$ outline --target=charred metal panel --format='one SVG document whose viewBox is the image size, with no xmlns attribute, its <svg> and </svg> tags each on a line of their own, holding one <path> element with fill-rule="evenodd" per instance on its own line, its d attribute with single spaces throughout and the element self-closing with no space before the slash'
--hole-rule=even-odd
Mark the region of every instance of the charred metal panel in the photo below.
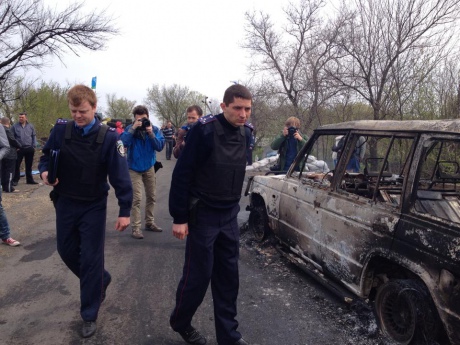
<svg viewBox="0 0 460 345">
<path fill-rule="evenodd" d="M 399 219 L 386 208 L 371 202 L 367 199 L 350 195 L 340 195 L 336 193 L 326 193 L 319 202 L 322 206 L 320 210 L 323 227 L 321 230 L 322 236 L 321 240 L 322 264 L 332 275 L 340 280 L 357 294 L 361 296 L 360 283 L 366 256 L 362 253 L 368 253 L 375 248 L 379 248 L 383 251 L 389 250 L 391 243 L 391 235 Z"/>
</svg>

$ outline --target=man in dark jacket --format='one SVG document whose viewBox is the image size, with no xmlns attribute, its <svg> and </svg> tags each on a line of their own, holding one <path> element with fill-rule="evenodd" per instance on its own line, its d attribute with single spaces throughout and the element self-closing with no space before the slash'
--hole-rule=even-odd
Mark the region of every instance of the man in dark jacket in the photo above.
<svg viewBox="0 0 460 345">
<path fill-rule="evenodd" d="M 8 193 L 12 192 L 17 191 L 13 186 L 13 179 L 15 171 L 16 166 L 17 154 L 17 150 L 21 148 L 21 146 L 15 138 L 14 134 L 10 128 L 10 119 L 6 117 L 2 117 L 0 121 L 4 128 L 9 142 L 10 148 L 8 152 L 4 157 L 1 164 L 1 182 L 3 191 Z"/>
<path fill-rule="evenodd" d="M 46 144 L 39 165 L 40 176 L 46 184 L 54 187 L 51 195 L 56 212 L 57 250 L 65 264 L 80 279 L 80 314 L 83 320 L 82 333 L 83 338 L 91 337 L 96 331 L 96 321 L 99 309 L 106 296 L 106 290 L 111 281 L 111 275 L 104 268 L 104 249 L 107 209 L 107 198 L 109 189 L 108 178 L 118 200 L 119 211 L 115 226 L 115 230 L 122 231 L 129 225 L 132 200 L 132 188 L 122 142 L 118 140 L 118 135 L 114 129 L 100 123 L 95 117 L 97 99 L 93 90 L 83 85 L 76 85 L 69 90 L 67 95 L 72 121 L 59 120 L 54 127 Z M 48 179 L 53 170 L 49 170 L 51 157 L 57 157 L 57 181 L 51 184 Z M 54 154 L 59 150 L 59 155 Z"/>
<path fill-rule="evenodd" d="M 189 344 L 206 344 L 206 338 L 197 331 L 191 324 L 193 316 L 204 298 L 210 281 L 214 305 L 214 318 L 218 345 L 242 345 L 247 344 L 237 330 L 238 324 L 236 303 L 239 286 L 238 261 L 239 251 L 239 231 L 237 219 L 246 166 L 246 143 L 245 124 L 250 115 L 252 104 L 252 95 L 246 87 L 238 84 L 226 89 L 221 107 L 224 113 L 202 117 L 187 134 L 187 142 L 173 172 L 169 200 L 169 208 L 173 221 L 173 235 L 179 239 L 186 239 L 185 261 L 182 275 L 176 294 L 176 305 L 170 317 L 170 326 Z"/>
<path fill-rule="evenodd" d="M 13 185 L 16 186 L 20 178 L 20 168 L 23 158 L 25 162 L 25 168 L 26 184 L 37 184 L 37 182 L 33 180 L 32 171 L 33 159 L 35 151 L 36 143 L 36 134 L 34 126 L 28 122 L 27 115 L 26 113 L 20 113 L 18 117 L 19 121 L 13 125 L 12 130 L 15 136 L 16 140 L 20 143 L 21 147 L 17 152 L 17 158 L 14 178 L 13 179 Z"/>
<path fill-rule="evenodd" d="M 203 114 L 202 108 L 197 105 L 193 105 L 188 107 L 186 112 L 187 116 L 187 124 L 181 127 L 178 131 L 176 137 L 176 144 L 173 149 L 173 154 L 175 158 L 179 158 L 180 155 L 186 142 L 186 138 L 187 134 L 192 127 L 196 124 L 199 119 Z"/>
</svg>

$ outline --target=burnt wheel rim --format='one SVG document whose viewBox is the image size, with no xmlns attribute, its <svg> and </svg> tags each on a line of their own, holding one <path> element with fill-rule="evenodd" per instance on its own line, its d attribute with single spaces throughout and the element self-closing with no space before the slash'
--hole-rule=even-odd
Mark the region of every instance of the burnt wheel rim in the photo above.
<svg viewBox="0 0 460 345">
<path fill-rule="evenodd" d="M 262 241 L 265 235 L 265 220 L 262 214 L 260 209 L 255 209 L 251 214 L 251 218 L 250 225 L 254 238 L 258 241 Z"/>
<path fill-rule="evenodd" d="M 413 299 L 411 297 L 411 293 L 406 290 L 401 290 L 394 286 L 383 294 L 380 306 L 380 316 L 382 324 L 387 334 L 393 339 L 397 341 L 401 344 L 408 344 L 413 338 L 416 327 L 416 311 Z"/>
</svg>

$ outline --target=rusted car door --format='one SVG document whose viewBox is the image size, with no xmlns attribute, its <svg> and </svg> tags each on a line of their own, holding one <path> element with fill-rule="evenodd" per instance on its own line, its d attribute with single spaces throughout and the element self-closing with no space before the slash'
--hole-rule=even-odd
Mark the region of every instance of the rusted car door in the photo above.
<svg viewBox="0 0 460 345">
<path fill-rule="evenodd" d="M 375 194 L 367 177 L 360 173 L 346 173 L 346 164 L 340 161 L 336 172 L 335 185 L 327 185 L 326 180 L 294 178 L 295 174 L 286 181 L 280 200 L 280 237 L 294 247 L 298 246 L 303 254 L 318 263 L 324 271 L 341 281 L 357 294 L 361 295 L 360 289 L 362 268 L 370 257 L 389 251 L 391 246 L 396 226 L 399 220 L 400 210 L 399 198 L 401 193 L 389 188 L 389 193 L 383 191 L 384 197 L 380 196 L 380 189 Z M 321 150 L 315 146 L 327 147 L 323 142 L 331 142 L 331 138 L 318 137 L 318 146 L 314 143 L 307 154 L 316 155 L 315 159 L 329 161 L 329 151 Z M 376 138 L 376 152 L 382 152 L 390 146 L 390 138 Z M 351 146 L 355 145 L 361 135 L 357 134 L 347 144 Z M 350 159 L 345 154 L 340 159 Z M 373 197 L 378 193 L 378 198 Z M 369 134 L 365 135 L 369 139 Z"/>
<path fill-rule="evenodd" d="M 288 176 L 285 180 L 280 197 L 279 210 L 280 214 L 277 234 L 278 238 L 299 254 L 307 257 L 316 262 L 317 262 L 320 256 L 320 233 L 322 226 L 322 220 L 320 214 L 316 211 L 315 202 L 319 194 L 325 192 L 310 185 L 304 185 L 300 179 L 294 176 Z"/>
</svg>

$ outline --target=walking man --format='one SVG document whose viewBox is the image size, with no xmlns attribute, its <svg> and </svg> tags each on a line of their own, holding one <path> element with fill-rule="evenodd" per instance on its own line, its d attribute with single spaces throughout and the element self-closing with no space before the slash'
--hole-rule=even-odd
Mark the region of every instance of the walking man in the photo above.
<svg viewBox="0 0 460 345">
<path fill-rule="evenodd" d="M 76 85 L 68 91 L 67 97 L 72 120 L 58 120 L 52 131 L 48 140 L 43 149 L 43 153 L 39 165 L 40 176 L 45 184 L 54 186 L 51 195 L 56 212 L 57 249 L 63 261 L 80 280 L 80 314 L 83 320 L 82 333 L 83 338 L 91 337 L 96 331 L 96 322 L 100 306 L 106 296 L 106 290 L 111 281 L 111 275 L 104 269 L 104 249 L 107 208 L 107 196 L 110 188 L 107 179 L 113 187 L 118 200 L 119 212 L 115 224 L 115 230 L 122 231 L 129 225 L 132 200 L 132 188 L 122 142 L 118 140 L 116 130 L 100 123 L 95 117 L 97 105 L 97 99 L 93 90 L 83 85 Z M 51 184 L 47 179 L 53 171 L 47 171 L 52 157 L 56 157 L 59 149 L 58 160 L 53 162 L 57 165 L 57 181 Z"/>
<path fill-rule="evenodd" d="M 226 89 L 221 107 L 224 113 L 202 117 L 187 135 L 187 142 L 173 172 L 169 200 L 169 208 L 173 221 L 172 232 L 177 239 L 186 239 L 185 261 L 183 269 L 183 274 L 176 292 L 176 305 L 170 317 L 170 324 L 173 330 L 179 333 L 188 344 L 206 344 L 206 338 L 192 326 L 192 318 L 202 302 L 210 281 L 214 305 L 214 318 L 218 345 L 241 345 L 248 344 L 237 330 L 238 324 L 236 319 L 237 311 L 236 303 L 239 286 L 238 261 L 239 253 L 239 230 L 237 220 L 246 164 L 246 151 L 245 124 L 250 115 L 252 103 L 252 95 L 246 87 L 236 84 Z"/>
<path fill-rule="evenodd" d="M 17 151 L 17 158 L 16 163 L 15 174 L 13 180 L 13 185 L 16 186 L 20 178 L 20 168 L 23 158 L 25 162 L 25 168 L 26 184 L 38 184 L 34 180 L 32 176 L 32 167 L 36 144 L 36 134 L 34 126 L 28 122 L 27 115 L 26 113 L 20 113 L 18 119 L 18 123 L 14 124 L 12 128 L 16 139 L 22 147 Z"/>
<path fill-rule="evenodd" d="M 134 121 L 132 125 L 127 126 L 126 130 L 122 133 L 120 138 L 125 146 L 128 150 L 128 157 L 129 173 L 133 187 L 133 203 L 131 215 L 132 217 L 132 237 L 139 239 L 143 239 L 143 234 L 141 230 L 141 216 L 142 186 L 144 187 L 146 199 L 145 212 L 145 230 L 155 232 L 161 232 L 162 230 L 154 221 L 154 213 L 156 186 L 156 175 L 154 166 L 156 162 L 156 151 L 160 152 L 164 148 L 165 140 L 157 127 L 152 125 L 149 119 L 148 109 L 144 106 L 138 105 L 133 110 Z"/>
</svg>

